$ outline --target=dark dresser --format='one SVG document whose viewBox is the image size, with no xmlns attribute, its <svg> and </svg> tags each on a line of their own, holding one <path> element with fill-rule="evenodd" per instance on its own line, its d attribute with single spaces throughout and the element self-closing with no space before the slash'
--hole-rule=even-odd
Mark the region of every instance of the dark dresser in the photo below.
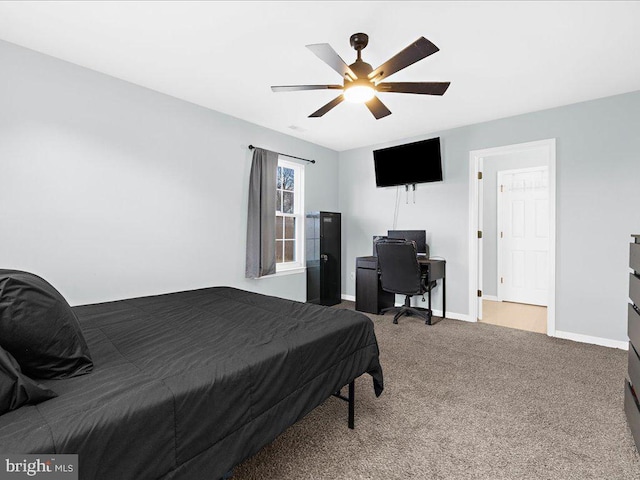
<svg viewBox="0 0 640 480">
<path fill-rule="evenodd" d="M 640 404 L 638 396 L 640 395 L 640 358 L 638 354 L 640 350 L 640 235 L 632 235 L 634 240 L 630 245 L 630 255 L 629 266 L 633 271 L 629 277 L 629 297 L 632 303 L 628 303 L 628 334 L 629 340 L 628 363 L 628 372 L 625 387 L 624 407 L 627 418 L 636 446 L 640 451 Z"/>
</svg>

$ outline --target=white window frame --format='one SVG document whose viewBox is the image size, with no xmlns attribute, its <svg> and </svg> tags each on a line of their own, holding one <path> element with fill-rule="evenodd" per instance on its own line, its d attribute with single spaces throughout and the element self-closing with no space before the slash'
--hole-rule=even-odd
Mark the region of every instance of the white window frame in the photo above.
<svg viewBox="0 0 640 480">
<path fill-rule="evenodd" d="M 279 156 L 278 161 L 278 166 L 284 168 L 289 168 L 294 170 L 295 181 L 294 196 L 294 214 L 281 213 L 284 217 L 296 217 L 296 226 L 295 241 L 296 239 L 295 255 L 296 261 L 276 263 L 276 274 L 283 274 L 298 273 L 305 270 L 304 246 L 305 238 L 305 234 L 304 230 L 305 224 L 304 193 L 305 183 L 305 174 L 304 165 L 286 160 Z M 273 212 L 275 217 L 277 212 Z"/>
</svg>

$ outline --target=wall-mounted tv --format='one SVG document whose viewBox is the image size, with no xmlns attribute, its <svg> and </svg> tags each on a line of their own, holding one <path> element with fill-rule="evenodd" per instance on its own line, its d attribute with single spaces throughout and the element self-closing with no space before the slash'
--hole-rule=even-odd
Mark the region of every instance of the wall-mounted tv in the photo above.
<svg viewBox="0 0 640 480">
<path fill-rule="evenodd" d="M 374 164 L 377 187 L 382 187 L 443 181 L 441 160 L 440 137 L 373 151 Z"/>
</svg>

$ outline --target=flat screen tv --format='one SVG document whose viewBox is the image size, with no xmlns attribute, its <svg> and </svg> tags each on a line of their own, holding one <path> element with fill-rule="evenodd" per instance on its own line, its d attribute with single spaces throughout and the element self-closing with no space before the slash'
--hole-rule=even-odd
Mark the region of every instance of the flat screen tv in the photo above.
<svg viewBox="0 0 640 480">
<path fill-rule="evenodd" d="M 441 160 L 440 137 L 373 151 L 374 164 L 377 187 L 383 187 L 443 181 Z"/>
</svg>

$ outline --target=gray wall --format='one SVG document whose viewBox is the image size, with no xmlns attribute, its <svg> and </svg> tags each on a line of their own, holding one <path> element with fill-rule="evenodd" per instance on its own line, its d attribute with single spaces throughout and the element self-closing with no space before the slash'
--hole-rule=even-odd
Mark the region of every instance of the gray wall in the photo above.
<svg viewBox="0 0 640 480">
<path fill-rule="evenodd" d="M 392 144 L 378 145 L 339 153 L 4 42 L 0 42 L 0 267 L 31 270 L 51 280 L 73 304 L 92 302 L 223 284 L 300 300 L 305 298 L 305 283 L 301 274 L 260 280 L 243 279 L 247 188 L 250 160 L 249 143 L 319 160 L 306 168 L 306 209 L 343 212 L 343 292 L 354 296 L 355 257 L 371 252 L 371 235 L 383 233 L 393 225 L 396 188 L 375 189 L 372 150 Z M 626 337 L 627 265 L 629 234 L 640 232 L 639 190 L 636 184 L 640 174 L 640 92 L 627 94 L 402 140 L 395 144 L 441 135 L 445 182 L 418 186 L 416 203 L 405 204 L 402 191 L 397 228 L 426 228 L 432 253 L 448 259 L 448 310 L 465 316 L 468 312 L 468 155 L 473 150 L 557 137 L 557 330 L 623 341 Z M 440 295 L 436 292 L 433 308 L 440 309 Z"/>
<path fill-rule="evenodd" d="M 483 158 L 483 179 L 482 183 L 483 189 L 483 223 L 482 227 L 483 235 L 483 283 L 482 288 L 484 296 L 497 296 L 497 175 L 499 171 L 547 165 L 546 154 L 541 154 L 539 150 L 535 150 L 488 156 Z"/>
<path fill-rule="evenodd" d="M 73 305 L 216 285 L 228 285 L 299 300 L 306 299 L 304 274 L 257 280 L 244 279 L 248 180 L 251 158 L 248 143 L 317 160 L 315 165 L 306 165 L 306 206 L 308 210 L 338 210 L 337 153 L 213 111 L 4 42 L 0 45 L 0 267 L 32 271 L 51 281 Z"/>
<path fill-rule="evenodd" d="M 626 340 L 626 309 L 628 286 L 628 251 L 629 235 L 640 231 L 640 189 L 637 182 L 640 177 L 640 91 L 627 94 L 601 99 L 406 139 L 393 144 L 440 136 L 442 140 L 444 183 L 418 185 L 417 204 L 400 204 L 398 228 L 426 228 L 430 234 L 431 253 L 447 258 L 447 310 L 464 315 L 468 314 L 469 151 L 552 138 L 557 138 L 557 221 L 556 330 L 620 341 Z M 392 144 L 383 144 L 341 152 L 339 169 L 340 203 L 344 225 L 343 261 L 344 265 L 343 290 L 348 295 L 354 295 L 355 285 L 349 274 L 355 270 L 355 257 L 371 252 L 371 236 L 387 230 L 392 224 L 396 188 L 375 188 L 372 150 Z M 437 293 L 434 308 L 440 307 Z"/>
</svg>

